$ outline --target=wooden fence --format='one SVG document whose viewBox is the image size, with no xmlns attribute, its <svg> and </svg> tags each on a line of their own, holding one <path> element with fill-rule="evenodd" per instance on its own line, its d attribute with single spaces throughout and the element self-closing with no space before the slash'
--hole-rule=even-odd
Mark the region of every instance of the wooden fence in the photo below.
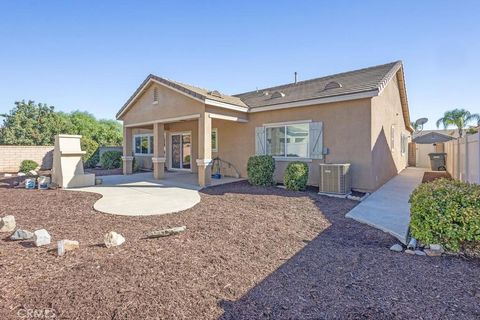
<svg viewBox="0 0 480 320">
<path fill-rule="evenodd" d="M 447 170 L 452 176 L 453 178 L 472 183 L 480 184 L 480 132 L 472 135 L 467 135 L 461 138 L 444 143 L 444 149 L 447 154 L 446 164 Z"/>
</svg>

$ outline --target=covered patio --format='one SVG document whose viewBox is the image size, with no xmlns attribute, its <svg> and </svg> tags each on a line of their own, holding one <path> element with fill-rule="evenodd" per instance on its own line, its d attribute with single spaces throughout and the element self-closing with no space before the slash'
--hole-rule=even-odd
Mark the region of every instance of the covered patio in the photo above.
<svg viewBox="0 0 480 320">
<path fill-rule="evenodd" d="M 123 175 L 130 175 L 138 169 L 152 170 L 154 180 L 187 179 L 190 185 L 192 175 L 168 175 L 167 171 L 185 172 L 194 174 L 196 180 L 195 185 L 201 187 L 211 185 L 213 159 L 228 157 L 229 164 L 226 171 L 221 173 L 222 177 L 239 177 L 238 164 L 232 164 L 237 160 L 231 155 L 242 136 L 238 133 L 247 132 L 245 124 L 248 120 L 247 115 L 248 108 L 239 98 L 223 95 L 216 91 L 209 91 L 150 75 L 126 103 L 117 114 L 117 119 L 123 120 Z M 221 154 L 218 149 L 218 137 L 220 133 L 223 144 Z"/>
</svg>

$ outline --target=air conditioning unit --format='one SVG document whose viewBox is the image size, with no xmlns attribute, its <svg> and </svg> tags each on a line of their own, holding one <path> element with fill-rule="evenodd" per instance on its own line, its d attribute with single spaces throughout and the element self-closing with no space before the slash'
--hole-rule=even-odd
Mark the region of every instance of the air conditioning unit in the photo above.
<svg viewBox="0 0 480 320">
<path fill-rule="evenodd" d="M 319 192 L 322 193 L 343 194 L 347 194 L 351 193 L 351 183 L 350 164 L 320 164 L 320 173 Z"/>
</svg>

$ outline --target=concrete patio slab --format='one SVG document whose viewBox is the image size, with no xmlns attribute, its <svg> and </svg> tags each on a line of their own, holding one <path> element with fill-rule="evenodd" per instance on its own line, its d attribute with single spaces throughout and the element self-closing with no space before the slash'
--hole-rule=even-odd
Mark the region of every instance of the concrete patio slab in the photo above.
<svg viewBox="0 0 480 320">
<path fill-rule="evenodd" d="M 410 204 L 408 203 L 409 197 L 414 188 L 421 183 L 425 169 L 419 168 L 408 167 L 393 178 L 362 202 L 345 215 L 348 217 L 377 228 L 394 236 L 405 244 L 407 236 L 410 219 Z"/>
<path fill-rule="evenodd" d="M 103 197 L 94 204 L 94 208 L 101 212 L 112 214 L 130 216 L 140 216 L 157 215 L 178 212 L 188 209 L 200 202 L 200 196 L 198 192 L 201 188 L 196 183 L 197 175 L 185 172 L 167 172 L 164 179 L 158 180 L 154 179 L 151 172 L 128 175 L 123 175 L 101 176 L 103 184 L 91 187 L 68 189 L 67 190 L 74 191 L 91 192 L 101 194 Z M 220 180 L 212 181 L 212 185 L 217 184 L 233 182 L 241 179 L 229 178 L 225 178 Z"/>
</svg>

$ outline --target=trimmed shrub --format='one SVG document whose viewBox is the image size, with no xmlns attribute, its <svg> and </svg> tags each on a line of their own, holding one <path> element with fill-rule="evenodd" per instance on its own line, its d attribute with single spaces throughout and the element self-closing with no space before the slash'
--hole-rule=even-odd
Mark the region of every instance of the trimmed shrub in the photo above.
<svg viewBox="0 0 480 320">
<path fill-rule="evenodd" d="M 32 170 L 36 170 L 35 169 L 40 166 L 39 165 L 38 163 L 32 160 L 23 160 L 21 163 L 19 172 L 22 172 L 26 173 Z"/>
<path fill-rule="evenodd" d="M 284 173 L 284 184 L 288 190 L 296 191 L 305 190 L 308 178 L 309 168 L 307 164 L 303 162 L 296 161 L 294 162 L 290 162 L 287 167 Z"/>
<path fill-rule="evenodd" d="M 84 167 L 87 168 L 94 168 L 97 164 L 99 160 L 99 144 L 95 141 L 89 138 L 82 138 L 81 141 L 81 149 L 86 152 L 82 157 L 82 159 L 84 163 Z"/>
<path fill-rule="evenodd" d="M 122 163 L 122 162 L 121 158 L 123 154 L 119 151 L 111 150 L 112 151 L 107 151 L 102 154 L 100 158 L 100 163 L 102 168 L 105 169 L 111 169 L 120 168 Z"/>
<path fill-rule="evenodd" d="M 248 180 L 250 184 L 260 186 L 271 186 L 275 184 L 273 177 L 275 168 L 275 161 L 272 156 L 266 155 L 257 155 L 250 157 L 247 164 L 247 168 Z"/>
<path fill-rule="evenodd" d="M 423 184 L 417 187 L 410 196 L 411 210 L 411 218 L 410 227 L 412 236 L 419 240 L 425 244 L 434 244 L 438 243 L 452 251 L 459 251 L 465 245 L 470 246 L 480 244 L 480 186 L 454 180 L 440 179 L 432 182 Z"/>
</svg>

